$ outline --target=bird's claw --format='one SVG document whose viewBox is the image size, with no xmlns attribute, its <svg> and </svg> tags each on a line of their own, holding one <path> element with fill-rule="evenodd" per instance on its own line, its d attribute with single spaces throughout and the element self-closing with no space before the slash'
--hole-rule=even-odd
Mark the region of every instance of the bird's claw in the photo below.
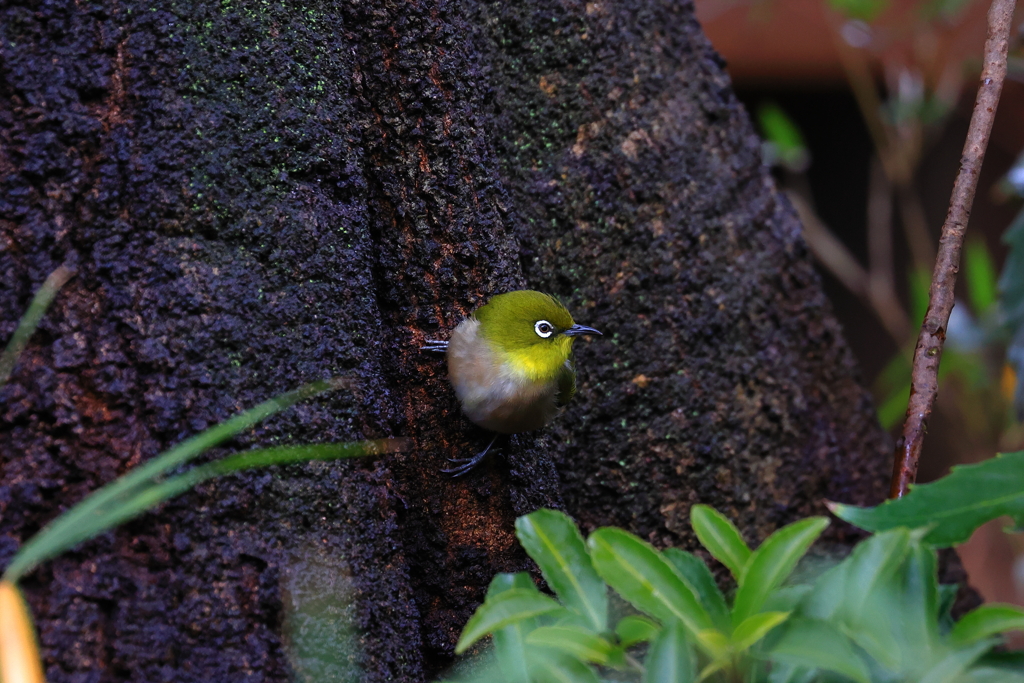
<svg viewBox="0 0 1024 683">
<path fill-rule="evenodd" d="M 449 342 L 442 340 L 431 340 L 425 340 L 425 345 L 420 347 L 421 351 L 435 352 L 442 353 L 447 353 Z"/>
<path fill-rule="evenodd" d="M 480 461 L 476 458 L 470 458 L 468 462 L 457 467 L 441 470 L 442 473 L 447 474 L 454 478 L 460 477 L 470 472 Z"/>
<path fill-rule="evenodd" d="M 497 439 L 497 434 L 483 451 L 471 457 L 458 459 L 454 458 L 447 458 L 448 461 L 456 465 L 456 466 L 449 469 L 441 469 L 442 473 L 451 475 L 452 478 L 463 476 L 475 468 L 487 455 Z"/>
</svg>

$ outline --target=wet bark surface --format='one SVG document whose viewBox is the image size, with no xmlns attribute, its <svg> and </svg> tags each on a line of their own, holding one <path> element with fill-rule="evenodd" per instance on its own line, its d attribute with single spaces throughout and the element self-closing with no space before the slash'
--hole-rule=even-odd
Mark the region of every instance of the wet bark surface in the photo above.
<svg viewBox="0 0 1024 683">
<path fill-rule="evenodd" d="M 163 449 L 276 393 L 323 377 L 347 376 L 349 389 L 298 406 L 235 440 L 231 446 L 412 436 L 416 449 L 369 462 L 315 463 L 244 474 L 211 483 L 48 564 L 25 579 L 51 681 L 428 680 L 450 665 L 455 638 L 496 572 L 529 567 L 512 534 L 514 517 L 544 505 L 567 509 L 586 528 L 620 524 L 657 544 L 693 547 L 687 512 L 696 501 L 713 505 L 735 518 L 754 541 L 798 516 L 821 512 L 824 497 L 865 504 L 884 497 L 888 448 L 817 281 L 795 217 L 760 164 L 758 141 L 688 3 L 630 0 L 617 3 L 424 3 L 118 2 L 5 2 L 0 7 L 0 336 L 7 338 L 38 284 L 62 262 L 78 272 L 59 297 L 0 397 L 0 567 L 41 525 L 100 485 Z M 580 321 L 606 331 L 606 338 L 576 344 L 581 379 L 577 399 L 549 430 L 516 437 L 478 473 L 455 481 L 439 473 L 447 458 L 471 455 L 490 439 L 461 416 L 440 360 L 417 351 L 424 339 L 441 337 L 491 294 L 527 286 L 559 295 Z"/>
</svg>

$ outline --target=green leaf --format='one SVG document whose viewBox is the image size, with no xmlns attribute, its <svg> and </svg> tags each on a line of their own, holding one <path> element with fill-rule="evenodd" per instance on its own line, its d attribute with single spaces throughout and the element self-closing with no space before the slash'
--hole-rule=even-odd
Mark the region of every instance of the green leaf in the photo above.
<svg viewBox="0 0 1024 683">
<path fill-rule="evenodd" d="M 691 523 L 696 534 L 702 545 L 718 560 L 727 567 L 738 582 L 745 566 L 752 553 L 735 526 L 726 517 L 709 506 L 703 505 L 694 505 L 691 510 Z"/>
<path fill-rule="evenodd" d="M 507 683 L 530 683 L 525 642 L 526 635 L 537 626 L 535 619 L 523 619 L 497 630 L 492 634 L 499 670 Z M 525 571 L 514 574 L 500 573 L 493 578 L 488 588 L 487 599 L 491 599 L 508 590 L 519 589 L 538 592 L 532 580 Z"/>
<path fill-rule="evenodd" d="M 919 8 L 921 17 L 927 22 L 942 21 L 953 24 L 957 23 L 958 15 L 967 7 L 970 5 L 970 0 L 926 0 Z"/>
<path fill-rule="evenodd" d="M 668 623 L 652 644 L 644 661 L 643 683 L 691 683 L 696 675 L 696 664 L 694 654 L 687 640 L 684 627 L 678 622 L 673 621 Z"/>
<path fill-rule="evenodd" d="M 815 584 L 811 593 L 805 598 L 802 608 L 803 615 L 824 621 L 845 621 L 857 616 L 865 596 L 874 593 L 883 582 L 891 581 L 908 553 L 911 540 L 910 531 L 901 528 L 873 536 L 858 544 L 847 558 L 838 565 L 824 573 Z"/>
<path fill-rule="evenodd" d="M 897 598 L 904 589 L 904 564 L 912 548 L 920 542 L 921 532 L 912 533 L 903 527 L 876 535 L 858 544 L 850 555 L 836 567 L 824 573 L 817 581 L 812 592 L 802 603 L 801 612 L 804 616 L 830 622 L 840 628 L 884 667 L 896 670 L 905 659 L 901 644 L 897 638 L 899 624 L 904 617 L 899 612 L 906 606 Z"/>
<path fill-rule="evenodd" d="M 897 351 L 876 378 L 873 384 L 873 391 L 878 395 L 886 394 L 900 389 L 910 383 L 912 367 L 908 353 Z"/>
<path fill-rule="evenodd" d="M 563 627 L 578 628 L 592 631 L 588 620 L 578 613 L 567 610 L 562 611 L 551 625 Z"/>
<path fill-rule="evenodd" d="M 994 648 L 975 661 L 965 678 L 965 683 L 1024 683 L 1024 651 L 1000 651 Z"/>
<path fill-rule="evenodd" d="M 988 640 L 978 642 L 968 647 L 953 652 L 935 664 L 924 676 L 919 679 L 919 683 L 959 683 L 967 669 L 980 657 L 995 645 L 995 641 Z"/>
<path fill-rule="evenodd" d="M 758 110 L 758 119 L 763 135 L 768 143 L 775 159 L 770 158 L 766 160 L 771 166 L 773 161 L 778 161 L 787 168 L 795 172 L 803 172 L 810 163 L 810 154 L 798 127 L 779 105 L 773 102 L 761 104 Z"/>
<path fill-rule="evenodd" d="M 937 614 L 940 631 L 947 634 L 952 631 L 955 624 L 952 614 L 952 609 L 955 603 L 959 588 L 959 584 L 943 584 L 938 587 L 938 607 Z"/>
<path fill-rule="evenodd" d="M 666 623 L 674 619 L 681 621 L 694 633 L 711 627 L 711 620 L 694 593 L 675 569 L 650 545 L 633 535 L 620 529 L 608 527 L 596 530 L 590 536 L 587 542 L 595 568 L 603 579 L 636 608 Z"/>
<path fill-rule="evenodd" d="M 988 667 L 974 666 L 964 674 L 962 678 L 958 679 L 957 683 L 1024 683 L 1024 674 Z"/>
<path fill-rule="evenodd" d="M 830 7 L 848 18 L 871 22 L 881 14 L 888 6 L 888 0 L 827 0 Z"/>
<path fill-rule="evenodd" d="M 914 268 L 908 275 L 908 284 L 912 322 L 912 326 L 917 329 L 923 321 L 929 304 L 930 296 L 931 272 L 922 268 Z"/>
<path fill-rule="evenodd" d="M 696 683 L 701 683 L 720 671 L 724 670 L 730 666 L 730 662 L 726 659 L 719 659 L 717 660 L 713 660 L 702 669 L 696 680 Z"/>
<path fill-rule="evenodd" d="M 51 273 L 36 292 L 27 310 L 20 320 L 18 325 L 0 356 L 0 388 L 7 382 L 21 354 L 42 318 L 59 291 L 74 273 L 64 266 L 60 266 Z"/>
<path fill-rule="evenodd" d="M 717 629 L 706 629 L 696 633 L 696 638 L 697 642 L 707 654 L 713 662 L 724 662 L 728 664 L 731 658 L 731 643 L 729 637 Z M 701 674 L 701 678 L 707 677 L 708 673 L 707 667 Z"/>
<path fill-rule="evenodd" d="M 889 430 L 897 425 L 904 418 L 910 395 L 910 384 L 908 380 L 906 384 L 890 393 L 882 400 L 877 409 L 878 420 L 885 430 Z"/>
<path fill-rule="evenodd" d="M 516 622 L 563 609 L 558 603 L 549 597 L 540 593 L 535 589 L 511 588 L 487 599 L 476 611 L 466 625 L 456 647 L 456 654 L 461 654 L 479 639 L 490 633 Z"/>
<path fill-rule="evenodd" d="M 562 512 L 546 509 L 541 509 L 516 520 L 516 534 L 522 546 L 539 567 L 546 581 L 565 607 L 582 615 L 587 619 L 592 629 L 599 632 L 606 629 L 608 604 L 607 587 L 594 569 L 582 537 L 571 519 Z"/>
<path fill-rule="evenodd" d="M 965 615 L 954 627 L 950 635 L 950 640 L 955 643 L 962 644 L 969 644 L 1010 630 L 1024 630 L 1024 609 L 1015 605 L 1001 604 L 987 604 L 979 607 Z"/>
<path fill-rule="evenodd" d="M 543 656 L 532 650 L 529 660 L 530 670 L 534 681 L 538 683 L 600 683 L 598 676 L 590 667 L 577 659 L 566 655 L 554 656 Z"/>
<path fill-rule="evenodd" d="M 798 127 L 785 113 L 780 106 L 774 103 L 763 103 L 759 109 L 759 119 L 765 138 L 784 150 L 795 150 L 807 148 Z"/>
<path fill-rule="evenodd" d="M 745 565 L 734 602 L 732 617 L 733 624 L 738 624 L 759 611 L 771 591 L 778 587 L 792 572 L 809 547 L 829 524 L 827 519 L 820 517 L 811 517 L 786 526 L 769 536 Z"/>
<path fill-rule="evenodd" d="M 964 249 L 964 270 L 970 303 L 975 313 L 979 316 L 983 316 L 997 300 L 997 279 L 995 266 L 985 242 L 979 238 L 975 238 L 968 241 Z"/>
<path fill-rule="evenodd" d="M 870 678 L 867 666 L 857 654 L 850 640 L 831 624 L 821 621 L 794 617 L 788 621 L 781 637 L 773 646 L 768 655 L 771 661 L 800 668 L 823 669 L 840 674 L 860 683 L 870 683 Z"/>
<path fill-rule="evenodd" d="M 508 590 L 515 589 L 533 590 L 539 592 L 536 587 L 528 572 L 519 572 L 515 573 L 500 573 L 495 575 L 488 587 L 487 596 L 488 599 Z"/>
<path fill-rule="evenodd" d="M 930 484 L 912 485 L 910 492 L 902 498 L 888 501 L 874 508 L 862 508 L 840 504 L 830 504 L 831 511 L 837 516 L 863 529 L 876 532 L 899 527 L 919 528 L 929 526 L 933 527 L 924 538 L 925 542 L 937 547 L 946 547 L 966 541 L 974 530 L 986 522 L 1003 515 L 1010 515 L 1018 527 L 1024 525 L 1024 451 L 1004 454 L 978 464 L 954 466 L 949 475 Z"/>
<path fill-rule="evenodd" d="M 877 413 L 880 422 L 885 429 L 889 429 L 899 423 L 904 416 L 910 392 L 911 364 L 909 357 L 913 352 L 897 351 L 875 379 L 872 390 L 878 402 Z"/>
<path fill-rule="evenodd" d="M 731 637 L 733 651 L 741 652 L 749 648 L 766 636 L 770 631 L 784 622 L 789 616 L 790 612 L 762 612 L 749 617 L 737 626 Z"/>
<path fill-rule="evenodd" d="M 526 636 L 526 644 L 532 647 L 543 647 L 555 649 L 572 656 L 581 661 L 604 665 L 608 665 L 613 662 L 617 653 L 617 648 L 601 636 L 580 627 L 540 626 Z"/>
<path fill-rule="evenodd" d="M 615 632 L 622 646 L 627 648 L 641 642 L 649 641 L 656 637 L 661 630 L 660 626 L 646 617 L 635 615 L 629 615 L 620 620 L 616 626 Z"/>
<path fill-rule="evenodd" d="M 904 580 L 901 591 L 888 601 L 887 607 L 898 612 L 890 622 L 897 625 L 901 640 L 901 649 L 905 652 L 930 652 L 937 649 L 939 643 L 938 624 L 938 575 L 936 550 L 920 542 L 920 533 L 912 541 L 904 566 Z"/>
<path fill-rule="evenodd" d="M 812 592 L 813 586 L 809 584 L 801 584 L 784 586 L 776 589 L 771 592 L 762 607 L 763 610 L 768 611 L 788 612 L 795 610 L 800 603 Z"/>
<path fill-rule="evenodd" d="M 768 683 L 811 683 L 818 680 L 817 669 L 794 665 L 784 662 L 773 662 L 768 677 Z"/>
<path fill-rule="evenodd" d="M 666 548 L 661 555 L 670 562 L 680 573 L 697 596 L 703 606 L 717 627 L 724 630 L 729 627 L 729 611 L 726 601 L 711 572 L 703 561 L 691 553 L 675 548 Z"/>
</svg>

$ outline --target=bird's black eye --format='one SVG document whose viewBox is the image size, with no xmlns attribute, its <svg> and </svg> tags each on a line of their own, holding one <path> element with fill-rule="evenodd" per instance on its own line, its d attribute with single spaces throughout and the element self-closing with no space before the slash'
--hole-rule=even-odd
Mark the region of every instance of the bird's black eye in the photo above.
<svg viewBox="0 0 1024 683">
<path fill-rule="evenodd" d="M 554 332 L 554 326 L 546 320 L 540 320 L 535 323 L 534 327 L 536 334 L 542 338 L 550 338 Z"/>
</svg>

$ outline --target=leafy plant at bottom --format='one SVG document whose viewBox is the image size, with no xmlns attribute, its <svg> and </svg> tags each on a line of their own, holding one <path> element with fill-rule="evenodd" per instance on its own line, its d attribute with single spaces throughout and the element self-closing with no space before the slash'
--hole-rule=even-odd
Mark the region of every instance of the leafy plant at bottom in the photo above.
<svg viewBox="0 0 1024 683">
<path fill-rule="evenodd" d="M 617 528 L 599 528 L 585 541 L 566 514 L 542 509 L 517 520 L 517 532 L 524 547 L 538 565 L 556 597 L 541 594 L 527 574 L 501 574 L 494 578 L 486 599 L 466 627 L 455 651 L 464 653 L 488 633 L 493 635 L 498 670 L 475 680 L 583 682 L 637 680 L 647 683 L 689 683 L 707 680 L 782 683 L 839 682 L 1024 683 L 1021 661 L 992 654 L 999 633 L 1024 627 L 1024 611 L 1010 606 L 982 606 L 954 625 L 948 614 L 954 587 L 938 586 L 935 549 L 926 541 L 931 529 L 894 528 L 861 542 L 848 557 L 806 584 L 786 585 L 797 564 L 829 522 L 812 517 L 781 528 L 752 551 L 733 524 L 711 508 L 695 505 L 690 520 L 703 546 L 732 572 L 738 586 L 731 601 L 721 592 L 705 562 L 678 548 L 659 551 L 634 535 Z M 609 620 L 608 586 L 640 613 Z"/>
<path fill-rule="evenodd" d="M 455 651 L 464 653 L 485 635 L 492 634 L 500 672 L 508 683 L 551 680 L 572 681 L 598 681 L 598 670 L 618 670 L 617 677 L 640 677 L 644 683 L 671 683 L 721 677 L 731 680 L 746 676 L 761 664 L 754 655 L 767 635 L 787 620 L 790 611 L 765 608 L 807 549 L 828 524 L 824 518 L 811 518 L 780 529 L 752 552 L 733 525 L 720 514 L 704 506 L 694 506 L 692 519 L 698 534 L 717 557 L 723 558 L 737 576 L 738 591 L 731 609 L 707 566 L 693 554 L 675 549 L 660 552 L 636 536 L 617 528 L 598 529 L 585 541 L 570 518 L 560 512 L 541 509 L 516 521 L 517 535 L 525 549 L 536 562 L 558 601 L 541 594 L 527 574 L 499 574 L 492 583 L 485 601 L 466 625 Z M 613 627 L 608 618 L 608 586 L 640 612 L 623 616 Z"/>
</svg>

